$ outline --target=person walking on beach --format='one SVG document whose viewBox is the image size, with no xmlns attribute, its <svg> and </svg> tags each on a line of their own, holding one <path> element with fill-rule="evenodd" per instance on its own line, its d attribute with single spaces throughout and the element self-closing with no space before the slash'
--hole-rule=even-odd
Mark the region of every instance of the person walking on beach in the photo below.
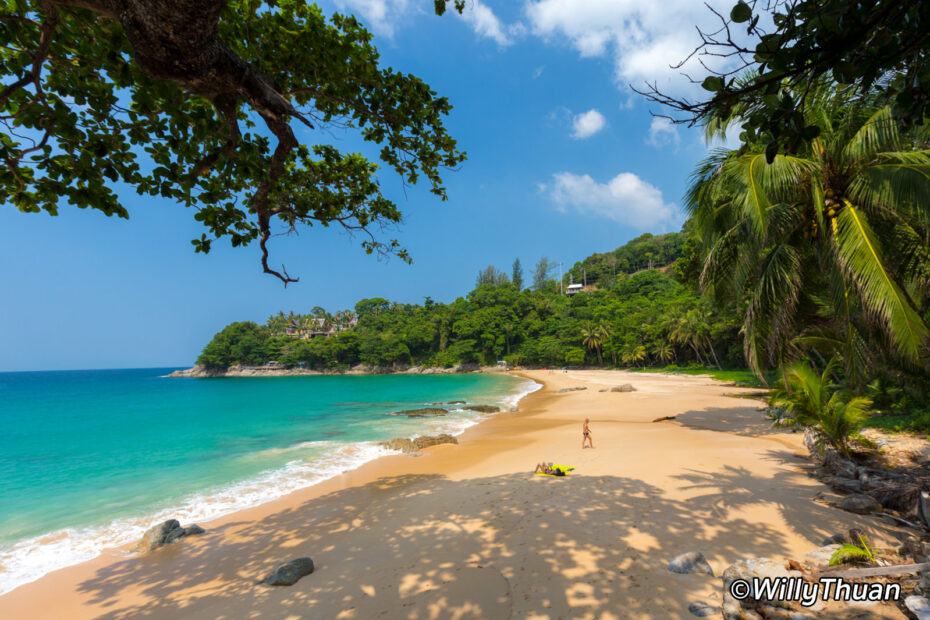
<svg viewBox="0 0 930 620">
<path fill-rule="evenodd" d="M 586 418 L 583 425 L 583 439 L 582 450 L 586 447 L 587 442 L 593 450 L 594 449 L 592 436 L 589 426 L 589 420 L 590 419 Z"/>
</svg>

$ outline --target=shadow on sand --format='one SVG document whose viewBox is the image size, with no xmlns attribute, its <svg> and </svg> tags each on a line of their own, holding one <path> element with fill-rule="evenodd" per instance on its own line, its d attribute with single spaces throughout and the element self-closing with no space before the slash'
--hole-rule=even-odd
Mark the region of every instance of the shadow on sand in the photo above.
<svg viewBox="0 0 930 620">
<path fill-rule="evenodd" d="M 415 475 L 380 479 L 367 485 L 336 492 L 273 515 L 248 527 L 242 522 L 228 523 L 202 537 L 112 564 L 79 585 L 104 611 L 102 617 L 111 620 L 156 616 L 221 618 L 284 617 L 349 618 L 620 618 L 637 617 L 690 618 L 686 604 L 695 600 L 719 603 L 719 579 L 666 572 L 669 559 L 690 550 L 703 550 L 719 573 L 728 563 L 745 556 L 779 557 L 788 552 L 783 531 L 736 517 L 734 510 L 757 504 L 778 511 L 816 547 L 822 538 L 848 527 L 849 516 L 811 502 L 781 501 L 775 489 L 792 486 L 789 480 L 760 478 L 741 468 L 729 468 L 723 473 L 686 472 L 679 477 L 684 488 L 699 492 L 687 502 L 671 500 L 663 489 L 624 477 L 575 475 L 561 480 L 518 474 L 455 481 L 441 476 Z M 313 556 L 317 571 L 289 588 L 268 588 L 254 583 L 282 561 L 304 555 Z M 765 458 L 795 459 L 789 451 L 771 450 Z"/>
</svg>

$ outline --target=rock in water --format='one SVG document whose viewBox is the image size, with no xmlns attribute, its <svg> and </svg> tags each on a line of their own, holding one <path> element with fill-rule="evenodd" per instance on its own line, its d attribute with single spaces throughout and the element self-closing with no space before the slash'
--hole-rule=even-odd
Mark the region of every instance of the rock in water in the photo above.
<svg viewBox="0 0 930 620">
<path fill-rule="evenodd" d="M 292 585 L 305 575 L 311 574 L 314 570 L 314 564 L 311 558 L 307 557 L 301 557 L 282 564 L 270 575 L 263 579 L 260 583 L 271 586 L 284 585 Z"/>
<path fill-rule="evenodd" d="M 468 405 L 462 408 L 464 409 L 484 413 L 495 413 L 500 411 L 499 407 L 491 405 Z"/>
<path fill-rule="evenodd" d="M 432 416 L 444 416 L 448 413 L 446 409 L 433 407 L 425 408 L 406 410 L 388 413 L 391 415 L 399 416 L 404 415 L 410 418 L 414 418 Z"/>
<path fill-rule="evenodd" d="M 154 526 L 145 532 L 141 540 L 134 549 L 136 551 L 149 551 L 162 546 L 166 544 L 170 544 L 183 537 L 191 535 L 201 534 L 206 531 L 198 525 L 194 524 L 186 528 L 180 526 L 180 523 L 175 519 L 171 519 Z"/>
<path fill-rule="evenodd" d="M 704 574 L 712 576 L 714 575 L 713 571 L 702 552 L 687 552 L 676 557 L 668 564 L 668 570 L 675 573 L 684 574 L 693 573 Z"/>
<path fill-rule="evenodd" d="M 624 384 L 620 386 L 615 386 L 610 389 L 611 392 L 629 392 L 636 391 L 634 387 L 630 384 Z"/>
<path fill-rule="evenodd" d="M 853 494 L 843 498 L 839 505 L 840 509 L 859 514 L 869 514 L 873 512 L 877 512 L 882 510 L 882 505 L 876 500 L 868 495 L 860 494 Z"/>
<path fill-rule="evenodd" d="M 720 607 L 712 606 L 702 602 L 696 602 L 689 604 L 688 609 L 692 614 L 698 617 L 706 617 L 721 614 L 722 610 Z"/>
</svg>

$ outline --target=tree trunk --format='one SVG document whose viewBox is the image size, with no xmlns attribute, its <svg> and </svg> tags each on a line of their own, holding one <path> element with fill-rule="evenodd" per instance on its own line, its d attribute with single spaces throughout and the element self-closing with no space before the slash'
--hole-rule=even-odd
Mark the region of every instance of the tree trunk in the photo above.
<svg viewBox="0 0 930 620">
<path fill-rule="evenodd" d="M 714 359 L 716 366 L 719 370 L 721 368 L 712 343 L 709 337 L 706 337 L 707 343 L 710 350 Z"/>
</svg>

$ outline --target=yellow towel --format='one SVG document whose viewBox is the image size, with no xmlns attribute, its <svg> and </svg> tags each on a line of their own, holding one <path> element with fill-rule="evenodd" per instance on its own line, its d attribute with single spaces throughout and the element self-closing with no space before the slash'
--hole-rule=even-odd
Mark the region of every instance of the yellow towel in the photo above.
<svg viewBox="0 0 930 620">
<path fill-rule="evenodd" d="M 569 474 L 576 468 L 571 466 L 557 465 L 552 465 L 551 469 L 559 470 L 564 471 L 567 476 Z M 563 477 L 561 476 L 555 476 L 554 474 L 550 474 L 542 472 L 536 472 L 535 475 L 539 475 L 555 477 Z"/>
</svg>

